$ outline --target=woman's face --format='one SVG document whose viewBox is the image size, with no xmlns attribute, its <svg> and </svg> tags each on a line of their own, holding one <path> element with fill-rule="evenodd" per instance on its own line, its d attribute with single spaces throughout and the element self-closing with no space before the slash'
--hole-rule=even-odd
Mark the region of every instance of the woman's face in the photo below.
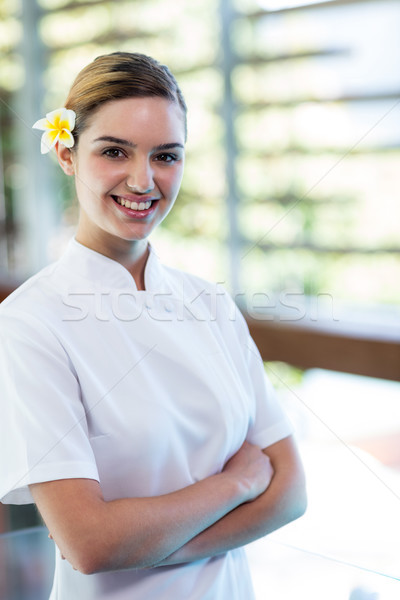
<svg viewBox="0 0 400 600">
<path fill-rule="evenodd" d="M 89 124 L 80 136 L 77 148 L 69 154 L 70 165 L 66 168 L 62 161 L 69 151 L 60 147 L 58 151 L 61 166 L 70 174 L 75 173 L 76 189 L 81 211 L 77 237 L 80 242 L 90 246 L 96 241 L 96 249 L 116 238 L 130 242 L 145 239 L 166 216 L 171 209 L 177 196 L 183 175 L 185 134 L 183 112 L 178 104 L 159 97 L 143 97 L 110 101 L 99 108 L 90 119 Z"/>
</svg>

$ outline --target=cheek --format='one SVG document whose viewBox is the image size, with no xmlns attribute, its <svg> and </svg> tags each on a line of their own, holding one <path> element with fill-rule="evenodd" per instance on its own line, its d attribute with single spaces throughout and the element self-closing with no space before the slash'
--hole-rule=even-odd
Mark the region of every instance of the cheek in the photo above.
<svg viewBox="0 0 400 600">
<path fill-rule="evenodd" d="M 109 165 L 107 162 L 94 160 L 90 161 L 79 170 L 85 175 L 82 177 L 77 173 L 80 190 L 84 193 L 87 192 L 92 192 L 96 194 L 105 193 L 113 188 L 117 182 L 121 179 L 122 175 L 114 165 Z"/>
<path fill-rule="evenodd" d="M 119 181 L 124 178 L 125 174 L 121 168 L 118 168 L 118 165 L 110 164 L 106 161 L 100 161 L 102 162 L 96 163 L 93 171 L 95 175 L 97 181 L 105 187 L 112 185 L 117 181 Z"/>
<path fill-rule="evenodd" d="M 177 170 L 172 170 L 165 175 L 164 182 L 165 189 L 168 189 L 169 195 L 174 197 L 178 192 L 181 184 L 183 173 L 183 168 L 175 169 Z"/>
</svg>

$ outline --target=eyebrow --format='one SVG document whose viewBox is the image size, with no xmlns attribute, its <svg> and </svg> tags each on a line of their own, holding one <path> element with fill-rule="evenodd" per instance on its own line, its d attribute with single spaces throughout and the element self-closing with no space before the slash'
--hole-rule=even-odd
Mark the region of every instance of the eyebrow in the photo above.
<svg viewBox="0 0 400 600">
<path fill-rule="evenodd" d="M 102 136 L 95 139 L 93 143 L 101 141 L 104 142 L 109 142 L 133 148 L 137 147 L 137 145 L 127 140 L 111 136 Z M 180 148 L 184 149 L 184 145 L 180 143 L 176 142 L 161 144 L 153 148 L 152 151 L 164 151 L 169 150 L 175 148 Z"/>
</svg>

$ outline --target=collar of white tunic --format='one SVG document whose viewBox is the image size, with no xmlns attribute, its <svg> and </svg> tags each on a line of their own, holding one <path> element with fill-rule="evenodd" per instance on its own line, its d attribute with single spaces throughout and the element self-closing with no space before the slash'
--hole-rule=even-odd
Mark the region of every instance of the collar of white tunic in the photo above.
<svg viewBox="0 0 400 600">
<path fill-rule="evenodd" d="M 82 278 L 95 282 L 101 285 L 104 284 L 113 287 L 132 289 L 138 291 L 134 278 L 126 268 L 118 262 L 81 244 L 75 238 L 71 238 L 67 247 L 59 262 L 60 265 Z M 155 291 L 159 290 L 165 280 L 165 275 L 164 270 L 154 249 L 148 242 L 149 254 L 145 267 L 144 279 L 146 291 Z"/>
</svg>

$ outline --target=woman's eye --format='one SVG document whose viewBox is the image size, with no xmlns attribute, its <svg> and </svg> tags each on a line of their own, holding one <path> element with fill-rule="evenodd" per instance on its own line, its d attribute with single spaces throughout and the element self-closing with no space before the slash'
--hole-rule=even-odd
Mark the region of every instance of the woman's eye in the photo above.
<svg viewBox="0 0 400 600">
<path fill-rule="evenodd" d="M 124 153 L 118 148 L 110 148 L 103 151 L 103 155 L 104 155 L 111 158 L 119 158 L 124 156 Z"/>
<path fill-rule="evenodd" d="M 176 161 L 178 158 L 175 154 L 167 153 L 163 153 L 158 155 L 154 158 L 158 161 L 169 163 Z"/>
</svg>

